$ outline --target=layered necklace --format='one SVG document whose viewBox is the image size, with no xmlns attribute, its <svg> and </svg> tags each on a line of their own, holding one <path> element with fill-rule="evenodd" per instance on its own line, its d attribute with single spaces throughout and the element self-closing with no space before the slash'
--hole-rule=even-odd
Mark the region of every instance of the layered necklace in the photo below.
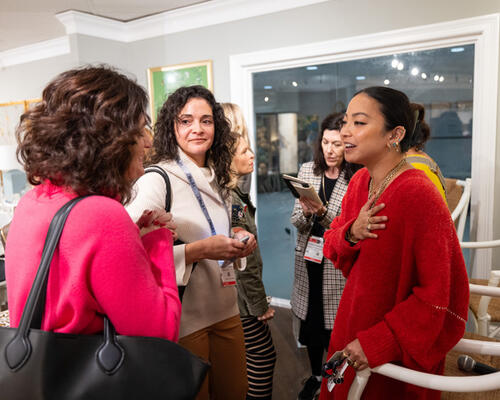
<svg viewBox="0 0 500 400">
<path fill-rule="evenodd" d="M 379 198 L 390 182 L 394 177 L 407 163 L 404 157 L 395 167 L 391 169 L 385 177 L 380 185 L 376 191 L 373 184 L 373 180 L 371 177 L 369 184 L 369 198 L 375 197 L 370 208 L 374 206 Z"/>
<path fill-rule="evenodd" d="M 322 177 L 322 190 L 325 203 L 324 206 L 328 209 L 329 199 L 327 199 L 325 189 L 325 172 L 323 172 Z M 337 178 L 328 178 L 333 180 L 333 179 L 337 180 L 340 176 L 340 172 L 339 171 Z"/>
</svg>

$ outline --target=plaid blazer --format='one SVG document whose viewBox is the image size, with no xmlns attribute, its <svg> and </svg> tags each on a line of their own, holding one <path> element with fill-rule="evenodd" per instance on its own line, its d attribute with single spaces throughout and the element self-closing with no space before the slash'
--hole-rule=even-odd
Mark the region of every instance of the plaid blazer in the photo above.
<svg viewBox="0 0 500 400">
<path fill-rule="evenodd" d="M 306 319 L 308 307 L 309 290 L 322 290 L 319 288 L 310 288 L 304 256 L 306 246 L 313 224 L 313 218 L 306 218 L 298 199 L 296 199 L 290 222 L 297 228 L 297 242 L 295 250 L 295 264 L 294 281 L 291 299 L 292 312 L 302 320 Z M 345 279 L 340 271 L 334 267 L 331 261 L 323 258 L 323 286 L 322 291 L 323 295 L 324 325 L 325 329 L 332 330 L 339 303 L 345 283 Z M 320 221 L 321 225 L 328 229 L 333 219 L 340 214 L 342 200 L 349 184 L 345 177 L 344 169 L 340 174 L 330 197 L 328 204 L 327 214 Z M 319 192 L 322 176 L 313 174 L 313 162 L 303 163 L 297 177 L 310 183 Z"/>
</svg>

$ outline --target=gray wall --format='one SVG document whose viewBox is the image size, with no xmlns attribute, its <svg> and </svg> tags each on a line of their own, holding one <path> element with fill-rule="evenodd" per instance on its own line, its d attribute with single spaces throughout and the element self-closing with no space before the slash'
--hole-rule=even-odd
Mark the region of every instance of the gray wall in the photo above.
<svg viewBox="0 0 500 400">
<path fill-rule="evenodd" d="M 78 59 L 77 46 L 76 36 L 70 37 L 70 45 L 73 51 L 69 54 L 64 55 L 28 63 L 0 68 L 0 103 L 4 103 L 41 97 L 42 90 L 51 79 L 59 73 L 78 65 Z"/>
<path fill-rule="evenodd" d="M 354 36 L 489 14 L 500 12 L 500 2 L 496 0 L 480 0 L 468 3 L 451 0 L 408 2 L 397 2 L 393 0 L 362 0 L 355 2 L 344 0 L 332 0 L 328 2 L 274 14 L 192 30 L 159 38 L 145 40 L 129 44 L 133 58 L 128 67 L 139 77 L 141 83 L 146 84 L 146 72 L 147 67 L 182 63 L 207 59 L 214 60 L 214 91 L 219 100 L 226 101 L 230 99 L 229 76 L 229 55 L 242 53 Z"/>
</svg>

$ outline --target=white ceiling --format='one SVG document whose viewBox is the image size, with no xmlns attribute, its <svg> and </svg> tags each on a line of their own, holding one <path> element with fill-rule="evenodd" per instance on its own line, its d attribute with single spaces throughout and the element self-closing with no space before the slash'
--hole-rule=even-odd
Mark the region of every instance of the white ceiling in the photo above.
<svg viewBox="0 0 500 400">
<path fill-rule="evenodd" d="M 75 10 L 123 21 L 127 21 L 154 14 L 205 2 L 210 0 L 84 0 L 0 0 L 0 52 L 6 50 L 34 43 L 51 39 L 65 35 L 64 26 L 54 17 L 57 13 L 70 10 Z"/>
</svg>

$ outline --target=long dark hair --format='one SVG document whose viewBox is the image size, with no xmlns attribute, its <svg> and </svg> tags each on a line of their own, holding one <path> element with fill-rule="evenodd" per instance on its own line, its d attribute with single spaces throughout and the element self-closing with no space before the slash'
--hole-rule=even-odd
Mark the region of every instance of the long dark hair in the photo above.
<svg viewBox="0 0 500 400">
<path fill-rule="evenodd" d="M 69 187 L 79 195 L 98 194 L 114 198 L 119 197 L 124 204 L 129 200 L 133 182 L 126 175 L 132 159 L 132 147 L 143 133 L 144 127 L 149 121 L 147 110 L 148 98 L 144 89 L 124 75 L 107 66 L 87 66 L 63 72 L 47 85 L 43 92 L 41 102 L 22 115 L 20 124 L 16 132 L 18 143 L 17 155 L 23 161 L 29 182 L 35 186 L 49 179 L 54 185 Z"/>
<path fill-rule="evenodd" d="M 199 98 L 206 100 L 212 110 L 214 122 L 214 140 L 212 146 L 207 152 L 206 156 L 207 164 L 214 168 L 217 183 L 221 189 L 227 190 L 231 179 L 230 174 L 230 169 L 232 158 L 232 154 L 231 150 L 235 143 L 235 138 L 231 131 L 230 126 L 219 103 L 217 103 L 212 93 L 204 87 L 196 84 L 195 86 L 181 87 L 168 97 L 159 112 L 157 121 L 154 127 L 153 152 L 150 159 L 152 163 L 175 160 L 178 156 L 178 145 L 175 134 L 175 126 L 178 115 L 182 109 L 190 99 Z"/>
<path fill-rule="evenodd" d="M 314 156 L 313 160 L 314 164 L 313 171 L 315 175 L 322 175 L 328 168 L 324 156 L 322 145 L 322 141 L 325 130 L 335 130 L 339 131 L 341 130 L 344 113 L 331 113 L 321 122 L 320 131 L 314 146 Z M 347 162 L 344 158 L 340 166 L 340 171 L 345 171 L 345 178 L 348 183 L 356 171 L 363 166 Z"/>
<path fill-rule="evenodd" d="M 417 110 L 417 105 L 410 102 L 406 94 L 400 91 L 386 87 L 374 86 L 359 91 L 354 96 L 363 93 L 374 99 L 379 103 L 381 112 L 384 116 L 385 122 L 385 127 L 387 131 L 391 130 L 398 126 L 403 126 L 406 131 L 404 138 L 399 143 L 402 154 L 407 152 L 414 142 L 413 137 L 414 132 L 420 131 L 420 125 L 423 120 L 423 113 Z"/>
</svg>

